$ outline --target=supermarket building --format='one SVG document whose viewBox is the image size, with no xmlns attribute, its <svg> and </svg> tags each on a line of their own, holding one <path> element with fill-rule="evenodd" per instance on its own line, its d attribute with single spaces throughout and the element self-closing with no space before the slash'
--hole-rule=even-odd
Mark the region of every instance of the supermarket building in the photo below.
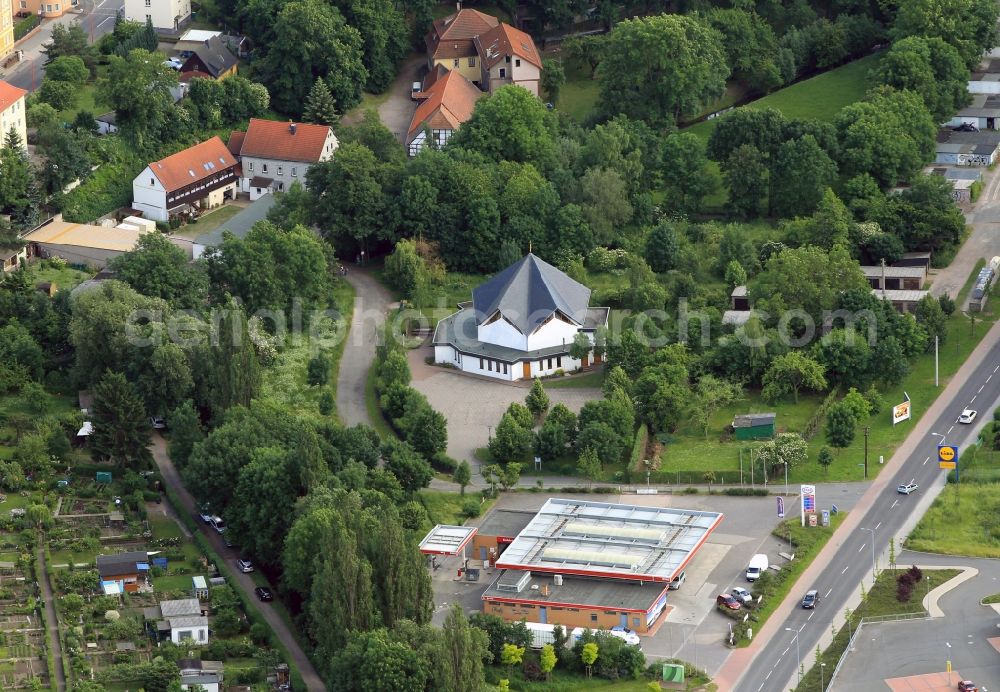
<svg viewBox="0 0 1000 692">
<path fill-rule="evenodd" d="M 482 595 L 484 613 L 497 615 L 509 621 L 526 621 L 599 629 L 623 626 L 642 635 L 652 630 L 668 605 L 668 583 L 681 573 L 723 518 L 722 513 L 553 498 L 548 500 L 536 514 L 498 509 L 486 517 L 480 527 L 463 527 L 462 554 L 472 550 L 472 557 L 486 560 L 502 571 Z"/>
</svg>

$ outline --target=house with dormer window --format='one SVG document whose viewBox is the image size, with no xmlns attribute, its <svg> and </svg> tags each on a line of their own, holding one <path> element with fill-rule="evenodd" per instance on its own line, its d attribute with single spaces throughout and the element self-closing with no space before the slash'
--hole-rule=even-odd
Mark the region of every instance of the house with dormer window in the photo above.
<svg viewBox="0 0 1000 692">
<path fill-rule="evenodd" d="M 142 211 L 145 218 L 157 221 L 168 221 L 171 216 L 186 212 L 195 212 L 220 206 L 228 199 L 234 199 L 238 190 L 240 175 L 240 164 L 221 139 L 217 136 L 150 164 L 133 181 L 133 208 Z"/>
</svg>

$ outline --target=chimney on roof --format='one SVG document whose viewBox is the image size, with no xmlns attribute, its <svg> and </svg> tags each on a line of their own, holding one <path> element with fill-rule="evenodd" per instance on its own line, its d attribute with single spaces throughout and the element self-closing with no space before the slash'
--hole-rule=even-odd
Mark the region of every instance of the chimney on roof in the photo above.
<svg viewBox="0 0 1000 692">
<path fill-rule="evenodd" d="M 461 11 L 462 7 L 462 4 L 460 0 L 457 2 L 456 3 L 456 7 L 457 11 Z"/>
<path fill-rule="evenodd" d="M 296 133 L 297 124 L 291 121 L 289 123 L 289 131 L 293 137 Z"/>
</svg>

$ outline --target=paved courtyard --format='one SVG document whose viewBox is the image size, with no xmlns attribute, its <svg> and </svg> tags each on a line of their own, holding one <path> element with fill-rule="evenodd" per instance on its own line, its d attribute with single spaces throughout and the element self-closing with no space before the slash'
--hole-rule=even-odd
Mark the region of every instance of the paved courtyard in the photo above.
<svg viewBox="0 0 1000 692">
<path fill-rule="evenodd" d="M 412 373 L 412 386 L 427 396 L 432 407 L 441 412 L 448 421 L 448 454 L 457 460 L 468 460 L 472 466 L 474 476 L 478 476 L 479 465 L 474 454 L 476 449 L 486 446 L 491 433 L 512 401 L 523 404 L 531 383 L 507 383 L 468 375 L 440 367 L 427 365 L 424 359 L 434 353 L 429 346 L 408 351 L 409 362 Z M 577 413 L 586 401 L 603 397 L 601 390 L 592 388 L 551 388 L 547 390 L 552 406 L 560 402 Z"/>
<path fill-rule="evenodd" d="M 864 627 L 853 651 L 848 656 L 831 689 L 838 692 L 883 692 L 888 689 L 897 690 L 955 689 L 959 679 L 972 679 L 981 691 L 1000 690 L 1000 656 L 996 643 L 1000 618 L 993 607 L 979 605 L 982 598 L 1000 591 L 1000 561 L 919 554 L 903 552 L 898 559 L 899 565 L 959 565 L 977 568 L 980 573 L 942 596 L 937 602 L 945 617 L 917 621 L 886 623 Z M 951 681 L 948 685 L 947 664 L 950 660 L 952 667 Z"/>
</svg>

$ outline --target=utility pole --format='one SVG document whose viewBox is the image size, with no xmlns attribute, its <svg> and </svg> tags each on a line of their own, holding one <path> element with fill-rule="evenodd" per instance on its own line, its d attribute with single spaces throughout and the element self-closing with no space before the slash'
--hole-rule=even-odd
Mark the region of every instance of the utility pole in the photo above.
<svg viewBox="0 0 1000 692">
<path fill-rule="evenodd" d="M 939 387 L 939 337 L 935 335 L 935 387 Z"/>
<path fill-rule="evenodd" d="M 866 425 L 864 429 L 864 472 L 865 480 L 869 479 L 868 478 L 868 442 L 870 430 L 870 426 Z"/>
</svg>

